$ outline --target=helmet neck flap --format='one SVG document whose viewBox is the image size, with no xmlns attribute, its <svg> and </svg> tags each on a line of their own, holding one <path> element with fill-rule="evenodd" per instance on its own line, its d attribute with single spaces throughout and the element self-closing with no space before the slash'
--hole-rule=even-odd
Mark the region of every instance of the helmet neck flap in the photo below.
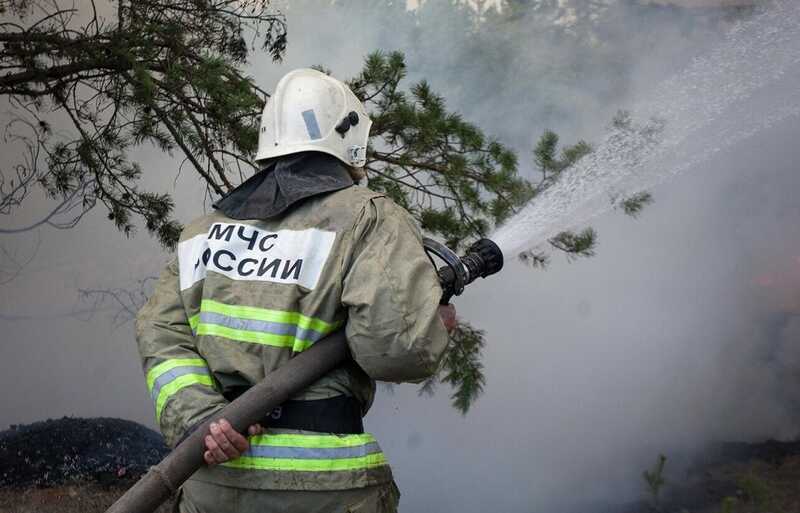
<svg viewBox="0 0 800 513">
<path fill-rule="evenodd" d="M 299 202 L 309 197 L 350 187 L 354 184 L 347 167 L 335 158 L 327 154 L 318 152 L 302 152 L 263 162 L 264 168 L 214 204 L 214 208 L 219 210 L 229 217 L 235 219 L 271 219 L 282 215 Z"/>
</svg>

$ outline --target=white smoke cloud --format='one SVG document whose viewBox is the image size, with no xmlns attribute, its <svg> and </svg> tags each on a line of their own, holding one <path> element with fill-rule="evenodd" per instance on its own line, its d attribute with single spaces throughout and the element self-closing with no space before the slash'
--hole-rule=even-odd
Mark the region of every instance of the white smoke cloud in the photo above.
<svg viewBox="0 0 800 513">
<path fill-rule="evenodd" d="M 557 256 L 548 272 L 531 271 L 510 257 L 504 273 L 474 285 L 456 302 L 461 316 L 488 332 L 486 393 L 465 419 L 450 409 L 446 388 L 433 399 L 418 398 L 414 387 L 399 387 L 393 395 L 381 393 L 366 421 L 390 457 L 402 492 L 402 511 L 557 511 L 570 505 L 633 500 L 643 491 L 640 474 L 663 451 L 671 458 L 667 468 L 677 474 L 679 457 L 711 441 L 795 436 L 800 425 L 797 413 L 798 331 L 797 270 L 791 260 L 800 255 L 800 213 L 793 192 L 798 190 L 798 123 L 791 119 L 736 145 L 673 182 L 653 190 L 657 202 L 636 222 L 618 215 L 596 219 L 600 240 L 598 257 L 568 265 Z M 527 152 L 543 129 L 554 128 L 570 142 L 582 136 L 596 141 L 616 108 L 624 107 L 718 40 L 728 21 L 672 10 L 648 11 L 633 5 L 604 29 L 616 52 L 585 49 L 582 53 L 535 30 L 534 20 L 523 17 L 510 31 L 473 36 L 467 19 L 437 0 L 427 0 L 418 19 L 400 2 L 389 8 L 382 2 L 292 0 L 287 7 L 290 49 L 282 66 L 254 58 L 250 72 L 268 89 L 287 69 L 321 63 L 343 79 L 359 71 L 365 54 L 377 48 L 406 50 L 410 79 L 426 78 L 461 113 L 521 152 L 523 172 L 534 178 Z M 168 257 L 143 232 L 126 241 L 98 211 L 72 232 L 45 232 L 37 260 L 21 278 L 4 288 L 1 301 L 0 386 L 9 392 L 0 401 L 0 424 L 27 422 L 64 414 L 118 416 L 154 425 L 130 325 L 113 331 L 110 319 L 99 314 L 87 322 L 68 315 L 75 305 L 76 289 L 117 287 L 156 273 Z M 179 218 L 186 221 L 204 212 L 203 187 L 186 173 L 175 182 L 177 165 L 152 152 L 135 155 L 148 173 L 148 186 L 176 194 Z M 555 71 L 572 69 L 573 76 L 560 76 Z M 487 41 L 500 50 L 488 54 Z"/>
</svg>

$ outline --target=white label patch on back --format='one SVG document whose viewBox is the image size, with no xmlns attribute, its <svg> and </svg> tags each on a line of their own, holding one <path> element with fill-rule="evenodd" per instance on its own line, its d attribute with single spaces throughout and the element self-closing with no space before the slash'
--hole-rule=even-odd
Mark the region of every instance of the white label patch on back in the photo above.
<svg viewBox="0 0 800 513">
<path fill-rule="evenodd" d="M 273 232 L 259 229 L 250 225 L 235 223 L 214 223 L 208 232 L 179 243 L 178 252 L 181 290 L 185 290 L 206 277 L 207 271 L 213 271 L 235 280 L 252 281 L 265 281 L 289 284 L 297 284 L 309 289 L 314 289 L 334 243 L 336 233 L 314 229 L 300 231 L 284 230 Z"/>
</svg>

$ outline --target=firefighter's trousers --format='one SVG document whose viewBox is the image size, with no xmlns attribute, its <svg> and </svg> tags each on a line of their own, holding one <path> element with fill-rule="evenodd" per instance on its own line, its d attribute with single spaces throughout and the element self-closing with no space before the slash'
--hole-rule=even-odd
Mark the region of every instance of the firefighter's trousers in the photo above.
<svg viewBox="0 0 800 513">
<path fill-rule="evenodd" d="M 179 513 L 396 513 L 400 494 L 393 482 L 385 484 L 355 489 L 336 491 L 290 491 L 249 489 L 228 487 L 189 479 L 181 488 L 178 506 Z"/>
</svg>

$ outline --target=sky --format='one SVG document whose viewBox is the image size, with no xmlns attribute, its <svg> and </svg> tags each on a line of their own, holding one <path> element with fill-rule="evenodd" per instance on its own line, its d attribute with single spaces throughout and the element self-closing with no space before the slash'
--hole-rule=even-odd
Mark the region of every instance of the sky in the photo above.
<svg viewBox="0 0 800 513">
<path fill-rule="evenodd" d="M 460 316 L 488 333 L 484 359 L 488 387 L 471 412 L 463 417 L 451 408 L 446 387 L 433 398 L 418 397 L 415 386 L 382 388 L 365 422 L 386 451 L 402 494 L 401 511 L 481 512 L 491 508 L 510 512 L 586 510 L 584 505 L 630 501 L 645 493 L 640 473 L 666 453 L 668 476 L 679 476 L 696 452 L 711 442 L 796 437 L 800 429 L 800 373 L 800 205 L 797 201 L 800 121 L 792 117 L 717 154 L 714 158 L 651 190 L 656 202 L 635 220 L 613 212 L 591 221 L 600 236 L 596 257 L 570 262 L 556 254 L 548 271 L 531 270 L 510 255 L 503 273 L 472 285 L 455 303 Z M 123 417 L 155 427 L 130 324 L 115 326 L 112 309 L 87 314 L 79 290 L 135 286 L 138 279 L 156 274 L 169 257 L 144 232 L 126 240 L 98 210 L 71 231 L 46 230 L 0 241 L 1 246 L 21 258 L 36 253 L 17 279 L 2 286 L 0 311 L 0 427 L 65 415 Z M 411 77 L 425 75 L 461 112 L 527 154 L 529 140 L 544 129 L 548 110 L 540 97 L 510 101 L 521 89 L 499 80 L 495 96 L 476 103 L 474 90 L 487 78 L 453 43 L 436 55 L 408 49 Z M 663 28 L 661 44 L 633 59 L 617 98 L 609 100 L 605 81 L 595 80 L 571 87 L 559 106 L 566 114 L 559 130 L 569 137 L 600 138 L 614 109 L 635 103 L 635 98 L 716 44 L 713 34 Z M 388 33 L 380 12 L 355 35 L 341 31 L 347 11 L 325 11 L 326 26 L 319 25 L 320 12 L 301 2 L 287 12 L 291 38 L 285 62 L 279 66 L 253 63 L 252 73 L 268 89 L 285 70 L 325 62 L 342 78 L 354 74 L 368 50 L 408 45 L 407 35 Z M 147 186 L 176 194 L 178 219 L 186 221 L 205 212 L 202 186 L 187 172 L 178 175 L 172 162 L 155 152 L 143 151 L 133 156 L 147 170 Z M 519 35 L 509 62 L 532 63 L 531 54 L 547 42 Z M 780 98 L 794 83 L 777 80 L 765 94 Z M 22 223 L 43 204 L 39 200 L 7 222 Z M 719 123 L 733 124 L 747 120 L 735 116 Z"/>
</svg>

